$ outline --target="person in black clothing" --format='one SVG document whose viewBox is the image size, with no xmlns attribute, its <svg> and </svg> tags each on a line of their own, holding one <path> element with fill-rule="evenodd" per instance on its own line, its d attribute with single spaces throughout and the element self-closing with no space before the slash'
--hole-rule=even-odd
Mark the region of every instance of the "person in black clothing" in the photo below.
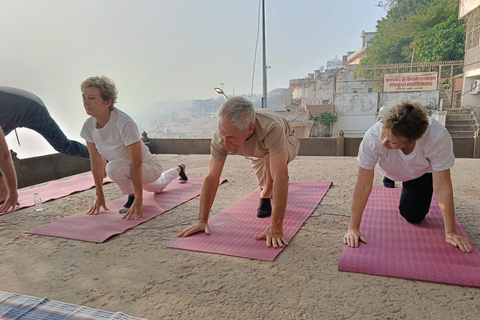
<svg viewBox="0 0 480 320">
<path fill-rule="evenodd" d="M 35 95 L 25 90 L 9 87 L 4 87 L 0 86 L 0 125 L 2 129 L 0 135 L 0 203 L 4 203 L 0 206 L 0 212 L 6 212 L 15 209 L 18 200 L 16 176 L 11 157 L 5 138 L 9 133 L 17 128 L 22 127 L 31 129 L 41 134 L 56 151 L 65 155 L 89 158 L 88 148 L 84 145 L 76 141 L 69 140 L 51 117 L 42 100 Z"/>
</svg>

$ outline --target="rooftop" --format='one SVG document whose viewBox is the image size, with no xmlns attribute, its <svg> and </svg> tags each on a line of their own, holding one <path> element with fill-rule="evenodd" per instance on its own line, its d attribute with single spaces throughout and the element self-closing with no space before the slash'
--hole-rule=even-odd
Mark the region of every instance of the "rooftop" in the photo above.
<svg viewBox="0 0 480 320">
<path fill-rule="evenodd" d="M 356 157 L 318 157 L 300 156 L 288 166 L 291 181 L 333 181 L 333 185 L 319 206 L 302 227 L 286 249 L 272 263 L 220 255 L 168 249 L 167 245 L 176 239 L 178 231 L 194 222 L 198 214 L 199 198 L 194 199 L 168 212 L 100 244 L 25 234 L 25 231 L 90 208 L 95 196 L 95 190 L 90 190 L 44 204 L 43 212 L 37 213 L 31 208 L 0 216 L 0 236 L 2 240 L 0 275 L 1 291 L 44 297 L 111 311 L 122 311 L 130 315 L 152 319 L 341 319 L 459 318 L 473 319 L 478 316 L 479 289 L 337 271 L 338 261 L 343 246 L 342 241 L 349 220 L 351 201 L 357 170 Z M 460 220 L 476 244 L 480 244 L 480 201 L 478 188 L 480 159 L 457 159 L 452 172 L 456 209 Z M 229 156 L 222 176 L 230 181 L 220 187 L 212 210 L 212 216 L 222 211 L 257 187 L 256 179 L 248 161 L 238 156 Z M 190 178 L 203 178 L 207 171 L 208 155 L 159 155 L 166 169 L 185 162 Z M 107 202 L 120 196 L 119 188 L 111 184 L 105 186 Z M 380 185 L 382 176 L 376 171 L 374 184 Z"/>
</svg>

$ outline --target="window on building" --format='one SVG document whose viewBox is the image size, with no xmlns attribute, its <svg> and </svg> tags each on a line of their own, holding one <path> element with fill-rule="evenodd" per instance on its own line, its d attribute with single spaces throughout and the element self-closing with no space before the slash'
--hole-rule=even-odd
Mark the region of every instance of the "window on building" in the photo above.
<svg viewBox="0 0 480 320">
<path fill-rule="evenodd" d="M 469 16 L 467 20 L 466 41 L 466 50 L 469 50 L 480 45 L 480 11 L 478 9 L 469 15 Z"/>
</svg>

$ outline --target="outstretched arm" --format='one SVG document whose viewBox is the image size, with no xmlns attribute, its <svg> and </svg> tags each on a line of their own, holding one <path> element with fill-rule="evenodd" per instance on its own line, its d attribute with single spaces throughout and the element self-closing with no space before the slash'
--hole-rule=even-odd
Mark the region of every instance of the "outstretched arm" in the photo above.
<svg viewBox="0 0 480 320">
<path fill-rule="evenodd" d="M 472 247 L 465 238 L 458 235 L 455 220 L 455 212 L 453 194 L 453 189 L 451 179 L 450 169 L 442 171 L 433 171 L 433 185 L 435 194 L 439 203 L 440 209 L 443 215 L 445 232 L 446 236 L 445 241 L 465 252 L 472 252 Z"/>
<path fill-rule="evenodd" d="M 94 179 L 96 191 L 96 198 L 93 205 L 87 213 L 87 214 L 92 215 L 97 215 L 102 207 L 107 210 L 103 189 L 104 166 L 105 164 L 103 156 L 101 156 L 96 148 L 95 144 L 87 141 L 87 145 L 89 152 L 91 164 L 91 168 Z"/>
<path fill-rule="evenodd" d="M 285 150 L 281 153 L 274 156 L 270 157 L 270 170 L 273 181 L 273 201 L 271 225 L 262 233 L 254 237 L 259 240 L 265 238 L 267 247 L 273 246 L 274 248 L 281 247 L 288 244 L 288 242 L 284 236 L 283 223 L 287 204 L 289 175 L 288 174 L 288 151 Z"/>
<path fill-rule="evenodd" d="M 368 242 L 366 240 L 359 230 L 363 213 L 370 194 L 372 189 L 374 174 L 374 170 L 369 170 L 359 167 L 356 185 L 354 191 L 351 212 L 351 217 L 347 233 L 345 234 L 343 239 L 344 243 L 350 247 L 359 247 L 359 241 L 366 243 Z"/>
<path fill-rule="evenodd" d="M 6 212 L 15 210 L 17 203 L 18 198 L 17 187 L 17 179 L 10 152 L 7 145 L 3 131 L 2 131 L 0 127 L 0 170 L 3 176 L 6 188 L 6 192 L 7 194 L 3 203 L 0 207 L 0 212 Z"/>
<path fill-rule="evenodd" d="M 219 182 L 224 165 L 224 162 L 220 162 L 215 160 L 213 156 L 210 156 L 208 172 L 203 184 L 201 193 L 200 198 L 200 204 L 198 220 L 195 224 L 179 232 L 178 236 L 182 237 L 186 237 L 190 235 L 198 232 L 205 231 L 206 234 L 210 234 L 210 230 L 208 224 L 209 213 L 214 201 L 219 184 Z"/>
</svg>

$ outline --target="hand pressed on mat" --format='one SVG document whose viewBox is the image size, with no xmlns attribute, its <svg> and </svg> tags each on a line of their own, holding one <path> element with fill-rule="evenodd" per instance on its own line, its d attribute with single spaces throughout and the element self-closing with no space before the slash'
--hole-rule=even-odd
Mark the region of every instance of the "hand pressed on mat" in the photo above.
<svg viewBox="0 0 480 320">
<path fill-rule="evenodd" d="M 360 242 L 367 243 L 367 241 L 363 235 L 361 234 L 359 230 L 355 230 L 349 228 L 343 239 L 344 244 L 348 245 L 350 247 L 354 248 L 359 247 Z"/>
<path fill-rule="evenodd" d="M 122 217 L 122 219 L 128 220 L 133 216 L 136 221 L 138 217 L 138 216 L 145 217 L 145 215 L 142 210 L 143 200 L 143 199 L 137 196 L 131 206 L 127 212 L 125 216 Z"/>
<path fill-rule="evenodd" d="M 196 223 L 186 228 L 178 233 L 179 238 L 180 237 L 186 237 L 192 234 L 203 231 L 206 233 L 204 234 L 210 235 L 210 228 L 207 222 L 206 222 L 202 220 L 198 220 Z"/>
<path fill-rule="evenodd" d="M 104 195 L 103 194 L 98 196 L 97 197 L 94 202 L 94 203 L 87 213 L 87 215 L 98 215 L 99 212 L 102 206 L 105 210 L 109 210 L 108 209 L 106 206 Z"/>
<path fill-rule="evenodd" d="M 9 193 L 3 202 L 4 203 L 0 203 L 0 213 L 5 213 L 10 211 L 14 211 L 17 205 L 19 205 L 18 201 L 17 203 L 18 197 L 18 193 L 16 192 L 14 193 Z"/>
<path fill-rule="evenodd" d="M 281 247 L 288 245 L 288 241 L 285 239 L 283 229 L 282 227 L 275 226 L 272 224 L 262 233 L 258 235 L 254 235 L 257 240 L 261 240 L 265 238 L 266 238 L 266 245 L 269 247 L 273 246 L 274 248 Z"/>
<path fill-rule="evenodd" d="M 451 232 L 446 234 L 445 241 L 455 247 L 458 247 L 461 251 L 470 253 L 472 251 L 472 247 L 468 241 L 464 238 L 460 236 L 456 233 Z"/>
</svg>

